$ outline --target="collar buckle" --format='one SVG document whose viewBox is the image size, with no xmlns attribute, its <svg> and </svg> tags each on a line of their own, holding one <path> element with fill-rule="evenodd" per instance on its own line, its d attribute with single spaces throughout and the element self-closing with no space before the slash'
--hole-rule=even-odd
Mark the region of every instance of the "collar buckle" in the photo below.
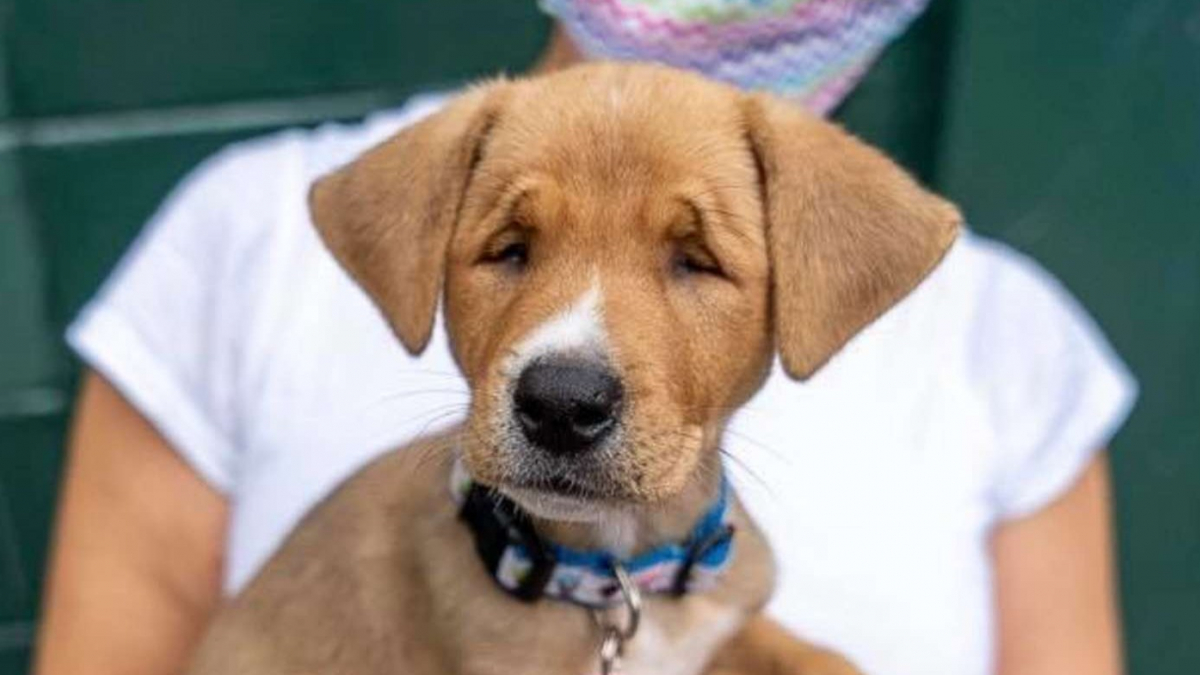
<svg viewBox="0 0 1200 675">
<path fill-rule="evenodd" d="M 686 595 L 689 590 L 693 571 L 698 563 L 711 551 L 719 547 L 728 545 L 735 532 L 735 527 L 729 523 L 725 523 L 706 536 L 691 543 L 688 547 L 686 556 L 674 577 L 670 592 L 673 596 L 680 597 Z"/>
<path fill-rule="evenodd" d="M 521 546 L 528 555 L 531 567 L 514 589 L 501 585 L 502 589 L 524 602 L 535 602 L 541 598 L 552 576 L 557 561 L 552 551 L 537 534 L 528 516 L 509 500 L 499 495 L 489 493 L 489 489 L 473 483 L 467 491 L 460 510 L 460 518 L 467 522 L 475 534 L 476 549 L 493 580 L 498 580 L 497 574 L 505 549 L 514 544 Z"/>
</svg>

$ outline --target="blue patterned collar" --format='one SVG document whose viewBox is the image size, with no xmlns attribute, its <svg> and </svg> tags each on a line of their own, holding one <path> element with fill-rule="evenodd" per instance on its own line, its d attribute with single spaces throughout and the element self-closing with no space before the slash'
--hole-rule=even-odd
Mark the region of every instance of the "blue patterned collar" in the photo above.
<svg viewBox="0 0 1200 675">
<path fill-rule="evenodd" d="M 503 590 L 522 600 L 530 602 L 549 597 L 593 608 L 611 607 L 623 602 L 614 566 L 620 564 L 642 592 L 680 596 L 712 588 L 731 562 L 734 528 L 730 521 L 729 484 L 723 475 L 717 500 L 705 513 L 685 541 L 663 545 L 629 558 L 619 557 L 607 551 L 573 549 L 542 539 L 536 532 L 528 515 L 514 502 L 496 491 L 472 481 L 459 461 L 452 472 L 452 491 L 460 506 L 460 517 L 472 532 L 479 556 L 492 577 Z"/>
</svg>

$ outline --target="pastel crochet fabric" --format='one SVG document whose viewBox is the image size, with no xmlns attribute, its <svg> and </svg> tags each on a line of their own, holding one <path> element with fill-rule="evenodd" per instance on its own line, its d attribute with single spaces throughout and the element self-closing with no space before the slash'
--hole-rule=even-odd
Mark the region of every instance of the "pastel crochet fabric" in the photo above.
<svg viewBox="0 0 1200 675">
<path fill-rule="evenodd" d="M 845 97 L 891 40 L 900 35 L 928 4 L 928 0 L 540 0 L 544 10 L 557 17 L 580 48 L 592 57 L 628 60 L 651 60 L 698 71 L 746 89 L 769 91 L 798 101 L 817 114 L 827 114 Z"/>
</svg>

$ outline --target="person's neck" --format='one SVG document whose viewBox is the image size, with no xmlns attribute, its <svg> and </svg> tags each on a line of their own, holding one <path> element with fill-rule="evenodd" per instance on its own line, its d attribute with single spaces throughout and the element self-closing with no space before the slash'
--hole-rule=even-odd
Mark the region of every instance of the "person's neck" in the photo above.
<svg viewBox="0 0 1200 675">
<path fill-rule="evenodd" d="M 530 70 L 531 74 L 539 75 L 556 71 L 586 61 L 586 59 L 561 27 L 556 24 L 552 32 L 549 42 Z"/>
<path fill-rule="evenodd" d="M 684 542 L 705 514 L 720 497 L 722 474 L 719 456 L 714 452 L 705 457 L 686 487 L 678 495 L 653 505 L 608 508 L 594 520 L 565 521 L 533 516 L 534 526 L 540 536 L 557 544 L 579 550 L 604 550 L 621 557 L 630 557 L 667 544 Z"/>
</svg>

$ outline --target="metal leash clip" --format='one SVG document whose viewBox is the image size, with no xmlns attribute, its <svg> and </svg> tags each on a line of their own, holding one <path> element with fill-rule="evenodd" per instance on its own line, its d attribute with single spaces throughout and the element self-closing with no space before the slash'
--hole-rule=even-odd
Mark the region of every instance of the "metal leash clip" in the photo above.
<svg viewBox="0 0 1200 675">
<path fill-rule="evenodd" d="M 593 610 L 593 618 L 603 633 L 599 651 L 600 667 L 600 675 L 613 675 L 624 650 L 625 644 L 634 637 L 639 627 L 642 608 L 642 599 L 641 592 L 621 563 L 614 562 L 612 568 L 617 579 L 624 603 L 625 619 L 621 624 L 611 622 L 606 612 L 599 609 Z"/>
</svg>

